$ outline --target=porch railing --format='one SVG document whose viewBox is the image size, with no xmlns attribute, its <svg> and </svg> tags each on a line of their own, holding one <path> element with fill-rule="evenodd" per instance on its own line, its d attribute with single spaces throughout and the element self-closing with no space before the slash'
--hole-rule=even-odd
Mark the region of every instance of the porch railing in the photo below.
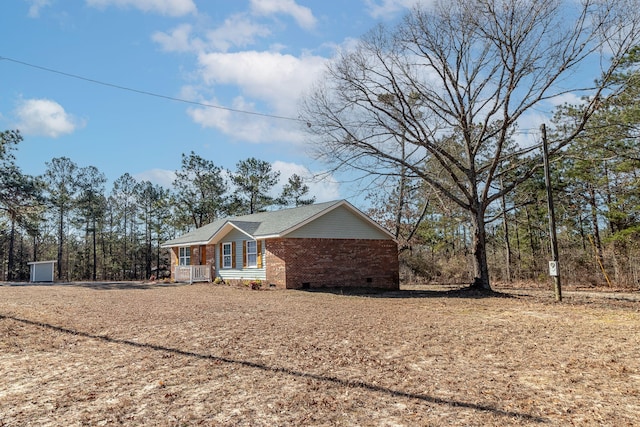
<svg viewBox="0 0 640 427">
<path fill-rule="evenodd" d="M 186 266 L 184 265 L 176 266 L 175 271 L 175 282 L 185 282 L 189 283 L 200 282 L 211 282 L 211 265 L 207 264 L 205 265 L 192 265 Z"/>
</svg>

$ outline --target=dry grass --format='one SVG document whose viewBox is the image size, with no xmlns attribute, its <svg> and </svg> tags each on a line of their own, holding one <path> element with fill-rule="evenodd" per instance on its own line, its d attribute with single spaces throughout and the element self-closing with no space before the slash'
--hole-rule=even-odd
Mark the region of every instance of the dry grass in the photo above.
<svg viewBox="0 0 640 427">
<path fill-rule="evenodd" d="M 115 425 L 344 425 L 405 426 L 450 425 L 614 425 L 640 425 L 640 303 L 569 296 L 564 304 L 554 304 L 550 293 L 495 297 L 417 290 L 375 295 L 360 295 L 291 291 L 256 291 L 205 284 L 199 285 L 86 284 L 58 286 L 0 286 L 0 426 Z"/>
</svg>

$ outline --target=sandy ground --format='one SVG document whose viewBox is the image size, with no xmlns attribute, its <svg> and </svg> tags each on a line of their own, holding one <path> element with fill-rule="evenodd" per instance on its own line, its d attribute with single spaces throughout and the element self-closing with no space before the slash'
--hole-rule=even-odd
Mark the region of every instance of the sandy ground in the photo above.
<svg viewBox="0 0 640 427">
<path fill-rule="evenodd" d="M 86 283 L 62 285 L 0 285 L 0 426 L 148 425 L 263 426 L 441 426 L 569 425 L 625 426 L 640 425 L 640 304 L 634 297 L 615 299 L 568 293 L 563 304 L 554 303 L 550 292 L 509 289 L 507 295 L 489 297 L 419 288 L 369 295 L 273 290 L 259 291 L 207 284 L 179 285 L 128 283 L 96 284 Z"/>
</svg>

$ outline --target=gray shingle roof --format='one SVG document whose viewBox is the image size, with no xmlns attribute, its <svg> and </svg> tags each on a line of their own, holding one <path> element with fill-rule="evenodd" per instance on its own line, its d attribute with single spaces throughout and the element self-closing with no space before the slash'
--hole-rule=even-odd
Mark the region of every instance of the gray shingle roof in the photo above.
<svg viewBox="0 0 640 427">
<path fill-rule="evenodd" d="M 348 204 L 345 200 L 338 200 L 276 211 L 270 211 L 235 217 L 220 219 L 190 232 L 178 238 L 163 243 L 162 247 L 180 246 L 190 244 L 206 244 L 221 230 L 225 227 L 232 226 L 255 238 L 276 237 L 281 236 L 328 211 L 340 205 Z"/>
</svg>

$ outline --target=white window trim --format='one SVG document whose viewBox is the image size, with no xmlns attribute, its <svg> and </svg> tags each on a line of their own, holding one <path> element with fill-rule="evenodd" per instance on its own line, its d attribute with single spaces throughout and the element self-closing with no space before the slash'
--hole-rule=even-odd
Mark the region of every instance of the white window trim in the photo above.
<svg viewBox="0 0 640 427">
<path fill-rule="evenodd" d="M 257 268 L 258 264 L 258 241 L 254 240 L 250 240 L 246 241 L 246 262 L 247 268 Z M 252 265 L 249 261 L 250 254 L 255 256 L 255 261 Z M 254 252 L 250 252 L 249 248 L 250 244 L 250 243 L 254 243 Z"/>
<path fill-rule="evenodd" d="M 186 266 L 191 264 L 191 252 L 190 247 L 186 246 L 188 247 L 179 247 L 178 265 Z"/>
<path fill-rule="evenodd" d="M 233 246 L 232 242 L 223 242 L 222 245 L 222 264 L 221 268 L 224 269 L 232 269 L 233 267 L 233 256 L 234 258 L 233 250 Z M 229 255 L 225 255 L 225 247 L 229 247 Z M 226 262 L 227 256 L 229 261 L 228 266 Z"/>
</svg>

